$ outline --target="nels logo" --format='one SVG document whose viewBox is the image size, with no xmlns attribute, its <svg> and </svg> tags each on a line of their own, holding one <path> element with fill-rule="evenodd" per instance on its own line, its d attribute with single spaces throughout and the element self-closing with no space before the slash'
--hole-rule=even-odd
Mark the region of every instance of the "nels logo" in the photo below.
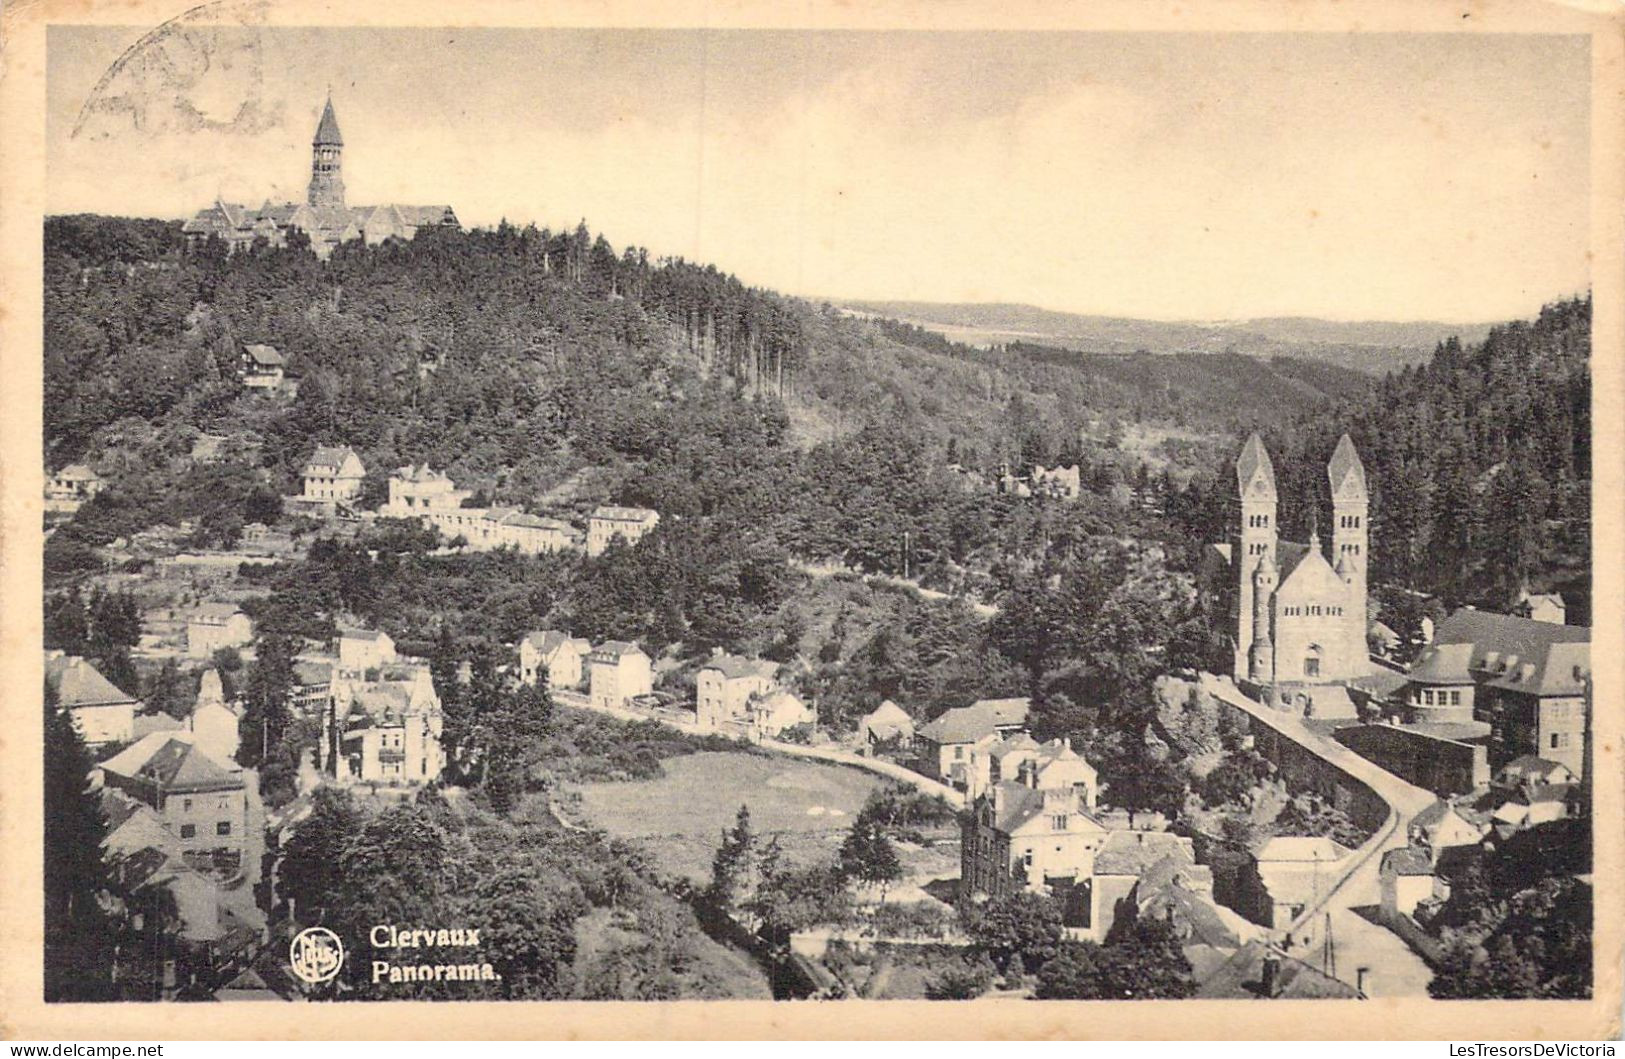
<svg viewBox="0 0 1625 1059">
<path fill-rule="evenodd" d="M 338 936 L 326 928 L 312 927 L 302 931 L 292 939 L 289 958 L 291 969 L 298 978 L 310 984 L 318 984 L 332 980 L 337 974 L 344 961 L 344 948 Z"/>
</svg>

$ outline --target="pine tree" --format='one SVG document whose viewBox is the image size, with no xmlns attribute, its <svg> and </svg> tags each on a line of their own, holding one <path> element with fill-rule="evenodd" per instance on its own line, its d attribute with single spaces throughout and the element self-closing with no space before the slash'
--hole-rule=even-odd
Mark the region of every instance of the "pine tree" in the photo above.
<svg viewBox="0 0 1625 1059">
<path fill-rule="evenodd" d="M 101 850 L 108 829 L 98 796 L 87 787 L 91 760 L 68 712 L 59 709 L 56 688 L 47 681 L 44 697 L 44 843 L 45 997 L 47 1001 L 87 1001 L 113 999 L 112 971 L 114 958 L 111 926 L 98 898 L 112 887 Z"/>
</svg>

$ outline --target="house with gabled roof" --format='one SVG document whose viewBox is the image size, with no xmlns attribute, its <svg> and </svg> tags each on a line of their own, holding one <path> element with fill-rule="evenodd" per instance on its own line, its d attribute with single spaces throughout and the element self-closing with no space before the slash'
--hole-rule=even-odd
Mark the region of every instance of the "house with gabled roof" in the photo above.
<svg viewBox="0 0 1625 1059">
<path fill-rule="evenodd" d="M 174 837 L 175 847 L 190 865 L 225 878 L 244 878 L 254 883 L 259 877 L 262 842 L 257 777 L 232 762 L 218 760 L 197 745 L 192 732 L 153 732 L 92 769 L 93 785 L 120 793 L 148 807 Z"/>
<path fill-rule="evenodd" d="M 1339 878 L 1343 860 L 1351 852 L 1328 836 L 1275 836 L 1251 853 L 1247 868 L 1239 875 L 1237 910 L 1255 922 L 1272 929 L 1284 929 L 1306 909 L 1317 904 L 1329 894 Z"/>
<path fill-rule="evenodd" d="M 255 633 L 252 620 L 234 603 L 210 601 L 200 604 L 188 615 L 186 629 L 187 655 L 194 658 L 208 658 L 220 649 L 244 647 L 253 642 Z"/>
<path fill-rule="evenodd" d="M 920 770 L 966 792 L 972 799 L 990 783 L 991 764 L 988 752 L 1005 737 L 1025 730 L 1030 704 L 1029 698 L 981 699 L 969 706 L 948 710 L 915 731 L 915 743 Z"/>
<path fill-rule="evenodd" d="M 589 676 L 589 697 L 592 705 L 611 708 L 622 708 L 634 697 L 652 692 L 652 662 L 636 643 L 611 640 L 598 645 L 587 656 Z"/>
<path fill-rule="evenodd" d="M 259 343 L 251 343 L 243 345 L 239 363 L 239 375 L 245 387 L 260 389 L 275 389 L 281 386 L 284 380 L 287 362 L 283 354 L 270 345 Z"/>
<path fill-rule="evenodd" d="M 1266 941 L 1260 939 L 1248 942 L 1214 970 L 1198 986 L 1196 997 L 1203 999 L 1316 999 L 1335 1000 L 1363 999 L 1364 995 L 1359 988 L 1325 973 L 1313 965 L 1290 955 Z"/>
<path fill-rule="evenodd" d="M 873 748 L 885 745 L 893 745 L 900 748 L 907 748 L 912 744 L 915 726 L 912 717 L 894 702 L 888 699 L 883 701 L 876 709 L 860 719 L 858 725 L 858 735 L 865 748 Z"/>
<path fill-rule="evenodd" d="M 323 720 L 320 767 L 342 785 L 360 782 L 395 786 L 418 786 L 436 781 L 444 770 L 445 760 L 441 740 L 443 725 L 442 704 L 428 667 L 409 666 L 374 681 L 346 675 L 334 677 L 330 704 Z"/>
<path fill-rule="evenodd" d="M 105 480 L 84 463 L 72 463 L 47 476 L 45 491 L 46 511 L 75 512 L 84 503 L 94 498 L 105 486 Z"/>
<path fill-rule="evenodd" d="M 696 718 L 701 731 L 721 731 L 729 725 L 747 721 L 751 697 L 764 695 L 777 687 L 778 665 L 770 660 L 738 656 L 718 650 L 700 666 L 696 674 Z"/>
<path fill-rule="evenodd" d="M 342 627 L 338 631 L 335 646 L 339 666 L 346 670 L 361 673 L 397 661 L 399 657 L 393 639 L 384 630 Z"/>
<path fill-rule="evenodd" d="M 520 680 L 527 685 L 535 685 L 545 677 L 548 690 L 576 690 L 583 682 L 585 661 L 592 649 L 589 641 L 558 630 L 541 630 L 526 633 L 519 643 Z"/>
<path fill-rule="evenodd" d="M 303 469 L 304 488 L 302 499 L 313 501 L 336 502 L 351 502 L 360 495 L 366 470 L 359 456 L 348 446 L 318 446 Z"/>
<path fill-rule="evenodd" d="M 77 656 L 69 656 L 59 651 L 47 651 L 45 658 L 45 676 L 57 689 L 59 709 L 68 713 L 86 746 L 93 750 L 111 744 L 129 742 L 134 738 L 135 716 L 140 705 L 139 700 L 115 686 L 87 659 Z"/>
</svg>

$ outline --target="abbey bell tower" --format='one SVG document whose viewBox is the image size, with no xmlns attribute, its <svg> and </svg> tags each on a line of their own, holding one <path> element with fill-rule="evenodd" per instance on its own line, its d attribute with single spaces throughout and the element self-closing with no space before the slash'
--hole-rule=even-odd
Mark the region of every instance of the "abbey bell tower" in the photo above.
<svg viewBox="0 0 1625 1059">
<path fill-rule="evenodd" d="M 341 158 L 343 143 L 331 100 L 329 95 L 313 140 L 312 172 L 307 195 L 307 203 L 313 207 L 345 207 L 345 195 L 341 169 Z"/>
</svg>

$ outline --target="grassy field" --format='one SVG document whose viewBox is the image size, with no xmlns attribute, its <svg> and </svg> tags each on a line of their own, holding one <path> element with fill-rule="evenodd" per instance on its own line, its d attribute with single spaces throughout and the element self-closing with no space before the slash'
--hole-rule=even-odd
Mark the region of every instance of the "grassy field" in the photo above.
<svg viewBox="0 0 1625 1059">
<path fill-rule="evenodd" d="M 655 780 L 583 784 L 572 788 L 579 794 L 581 811 L 590 823 L 620 837 L 634 839 L 650 851 L 663 872 L 700 881 L 709 879 L 710 863 L 723 830 L 732 825 L 740 805 L 749 805 L 753 828 L 759 836 L 776 835 L 790 860 L 803 863 L 833 853 L 867 795 L 883 781 L 854 769 L 793 759 L 720 752 L 705 752 L 663 760 L 664 776 Z"/>
</svg>

